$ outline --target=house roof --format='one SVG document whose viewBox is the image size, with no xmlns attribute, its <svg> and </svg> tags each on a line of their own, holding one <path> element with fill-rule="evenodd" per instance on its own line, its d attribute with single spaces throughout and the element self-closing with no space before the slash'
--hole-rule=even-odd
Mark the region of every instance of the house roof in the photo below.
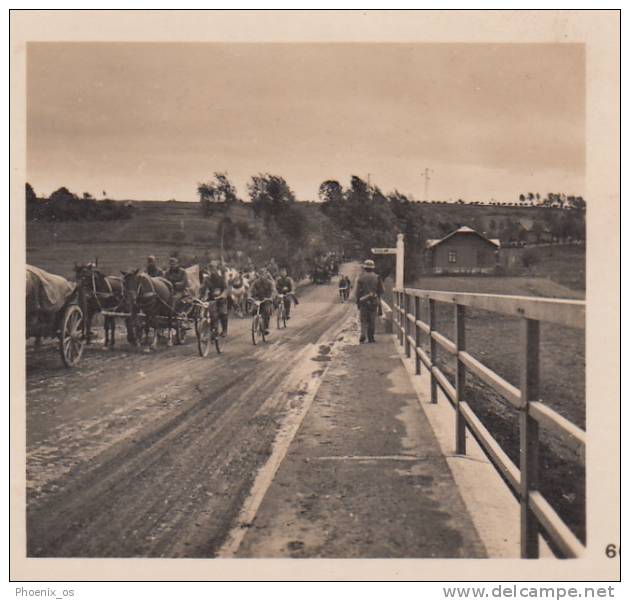
<svg viewBox="0 0 630 601">
<path fill-rule="evenodd" d="M 428 239 L 426 242 L 426 248 L 429 249 L 439 245 L 453 236 L 457 234 L 474 234 L 491 244 L 499 248 L 500 246 L 500 239 L 491 239 L 487 238 L 475 230 L 467 226 L 463 226 L 450 233 L 444 237 L 440 239 Z"/>
</svg>

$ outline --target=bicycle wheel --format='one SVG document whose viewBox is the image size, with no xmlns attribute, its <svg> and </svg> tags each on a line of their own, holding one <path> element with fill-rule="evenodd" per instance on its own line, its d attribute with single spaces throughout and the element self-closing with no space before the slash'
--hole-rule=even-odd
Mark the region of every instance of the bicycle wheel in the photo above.
<svg viewBox="0 0 630 601">
<path fill-rule="evenodd" d="M 276 313 L 277 321 L 277 329 L 286 328 L 286 314 L 283 300 L 281 301 L 278 307 L 277 314 Z"/>
<path fill-rule="evenodd" d="M 258 338 L 260 334 L 260 317 L 257 313 L 252 320 L 252 328 L 251 326 L 252 341 L 253 345 L 257 345 L 258 342 Z"/>
<path fill-rule="evenodd" d="M 266 342 L 266 337 L 264 325 L 262 319 L 260 319 L 259 322 L 259 327 L 260 337 L 262 341 L 262 342 Z"/>
<path fill-rule="evenodd" d="M 216 327 L 214 327 L 212 331 L 212 335 L 214 342 L 215 347 L 217 354 L 221 354 L 222 352 L 223 343 L 223 339 L 219 334 Z"/>
<path fill-rule="evenodd" d="M 197 334 L 198 349 L 200 356 L 207 357 L 209 351 L 211 340 L 211 336 L 212 334 L 209 321 L 206 319 L 202 319 L 198 325 Z"/>
</svg>

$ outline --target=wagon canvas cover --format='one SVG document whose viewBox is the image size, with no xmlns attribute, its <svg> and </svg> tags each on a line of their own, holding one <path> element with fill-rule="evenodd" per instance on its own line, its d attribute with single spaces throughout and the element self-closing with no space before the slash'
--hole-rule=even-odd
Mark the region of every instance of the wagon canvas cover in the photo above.
<svg viewBox="0 0 630 601">
<path fill-rule="evenodd" d="M 49 273 L 39 268 L 33 266 L 27 265 L 27 277 L 33 278 L 36 283 L 37 299 L 40 310 L 53 313 L 59 311 L 75 290 L 76 284 L 70 282 L 61 276 Z"/>
</svg>

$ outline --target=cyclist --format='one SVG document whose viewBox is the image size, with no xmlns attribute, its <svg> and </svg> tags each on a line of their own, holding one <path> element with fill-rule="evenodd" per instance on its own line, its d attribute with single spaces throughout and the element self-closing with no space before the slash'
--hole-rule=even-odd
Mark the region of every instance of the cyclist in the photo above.
<svg viewBox="0 0 630 601">
<path fill-rule="evenodd" d="M 280 275 L 275 282 L 276 289 L 278 293 L 284 295 L 284 302 L 286 317 L 288 321 L 290 318 L 291 299 L 297 306 L 299 303 L 295 291 L 295 285 L 293 279 L 287 275 L 287 268 L 280 268 Z"/>
<path fill-rule="evenodd" d="M 216 301 L 217 312 L 221 326 L 221 330 L 220 335 L 223 337 L 227 336 L 228 328 L 228 321 L 227 300 L 225 294 L 225 280 L 220 273 L 216 262 L 212 261 L 209 266 L 208 274 L 204 276 L 203 282 L 200 289 L 200 298 L 205 301 Z"/>
<path fill-rule="evenodd" d="M 348 300 L 351 287 L 351 282 L 348 276 L 341 274 L 339 281 L 339 291 L 342 301 Z"/>
<path fill-rule="evenodd" d="M 259 302 L 261 302 L 266 299 L 273 299 L 275 294 L 274 285 L 273 280 L 268 277 L 261 271 L 257 271 L 249 291 L 251 298 Z M 261 313 L 265 335 L 269 335 L 269 324 L 272 308 L 272 303 L 265 303 L 261 309 Z"/>
</svg>

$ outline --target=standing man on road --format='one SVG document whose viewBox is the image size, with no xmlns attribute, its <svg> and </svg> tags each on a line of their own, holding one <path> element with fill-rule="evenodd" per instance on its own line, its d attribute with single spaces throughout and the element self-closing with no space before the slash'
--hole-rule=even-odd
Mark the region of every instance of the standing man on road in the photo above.
<svg viewBox="0 0 630 601">
<path fill-rule="evenodd" d="M 367 341 L 371 343 L 375 343 L 375 331 L 377 314 L 380 308 L 380 299 L 383 292 L 383 285 L 379 276 L 374 272 L 375 268 L 375 262 L 369 259 L 364 261 L 363 266 L 364 271 L 357 280 L 356 289 L 356 295 L 357 305 L 359 309 L 361 326 L 360 343 Z"/>
</svg>

